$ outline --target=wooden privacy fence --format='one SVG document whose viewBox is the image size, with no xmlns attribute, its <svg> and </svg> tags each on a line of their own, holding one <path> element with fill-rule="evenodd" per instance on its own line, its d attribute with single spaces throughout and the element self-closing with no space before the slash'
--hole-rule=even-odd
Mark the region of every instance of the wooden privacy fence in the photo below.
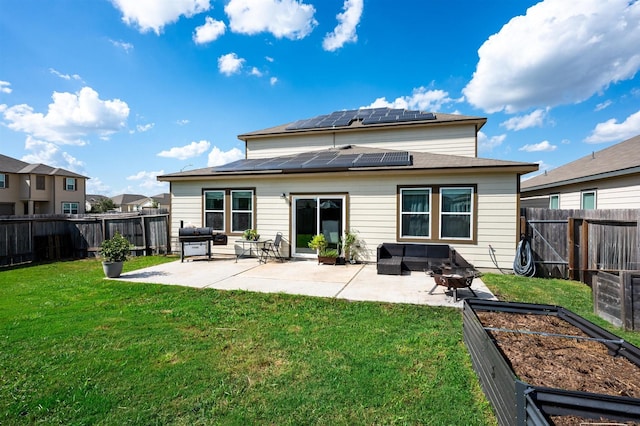
<svg viewBox="0 0 640 426">
<path fill-rule="evenodd" d="M 538 276 L 567 278 L 581 281 L 591 286 L 595 313 L 615 325 L 630 330 L 640 330 L 640 210 L 623 209 L 617 210 L 556 210 L 527 208 L 521 210 L 522 220 L 521 227 L 530 241 Z"/>
<path fill-rule="evenodd" d="M 599 271 L 611 272 L 640 269 L 640 210 L 634 209 L 604 210 L 558 210 L 531 208 L 522 208 L 521 213 L 522 220 L 521 229 L 530 240 L 537 271 L 536 275 L 543 277 L 562 277 L 581 281 L 590 285 L 593 274 Z"/>
<path fill-rule="evenodd" d="M 4 266 L 33 261 L 81 258 L 95 256 L 103 240 L 110 238 L 118 231 L 133 244 L 132 255 L 165 254 L 170 252 L 169 223 L 169 215 L 164 209 L 137 213 L 92 215 L 41 215 L 0 217 L 0 266 Z"/>
</svg>

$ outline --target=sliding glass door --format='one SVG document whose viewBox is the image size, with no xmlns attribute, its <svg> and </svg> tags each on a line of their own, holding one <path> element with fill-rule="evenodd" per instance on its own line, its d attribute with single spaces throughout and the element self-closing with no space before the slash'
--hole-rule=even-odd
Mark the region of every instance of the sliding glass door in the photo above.
<svg viewBox="0 0 640 426">
<path fill-rule="evenodd" d="M 316 257 L 316 251 L 308 247 L 309 241 L 317 234 L 324 234 L 330 248 L 338 249 L 340 241 L 344 232 L 345 218 L 345 196 L 341 195 L 336 196 L 328 195 L 320 196 L 293 196 L 293 230 L 294 242 L 292 255 L 298 257 Z"/>
</svg>

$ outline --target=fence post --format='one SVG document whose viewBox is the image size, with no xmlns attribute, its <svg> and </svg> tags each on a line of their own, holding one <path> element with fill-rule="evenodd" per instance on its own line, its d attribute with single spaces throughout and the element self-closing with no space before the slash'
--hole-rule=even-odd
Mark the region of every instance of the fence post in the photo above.
<svg viewBox="0 0 640 426">
<path fill-rule="evenodd" d="M 576 278 L 576 270 L 575 241 L 574 237 L 575 227 L 575 218 L 570 217 L 567 218 L 568 224 L 567 230 L 568 250 L 568 273 L 570 279 L 575 280 Z"/>
</svg>

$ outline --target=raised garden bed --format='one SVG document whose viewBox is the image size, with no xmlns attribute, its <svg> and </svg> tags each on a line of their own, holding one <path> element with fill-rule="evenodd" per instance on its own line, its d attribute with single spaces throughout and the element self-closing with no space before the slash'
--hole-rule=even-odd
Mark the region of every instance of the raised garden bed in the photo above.
<svg viewBox="0 0 640 426">
<path fill-rule="evenodd" d="M 556 306 L 476 300 L 471 299 L 464 302 L 464 338 L 471 355 L 473 366 L 479 377 L 484 391 L 494 407 L 499 423 L 503 425 L 560 425 L 587 424 L 595 422 L 620 422 L 624 424 L 638 424 L 640 420 L 640 349 L 566 309 Z"/>
</svg>

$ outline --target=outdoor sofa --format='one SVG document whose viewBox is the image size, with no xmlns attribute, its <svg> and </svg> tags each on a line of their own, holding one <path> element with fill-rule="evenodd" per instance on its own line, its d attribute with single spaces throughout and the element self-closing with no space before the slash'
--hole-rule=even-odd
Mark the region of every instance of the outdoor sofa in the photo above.
<svg viewBox="0 0 640 426">
<path fill-rule="evenodd" d="M 403 271 L 426 271 L 441 270 L 451 268 L 462 268 L 473 267 L 469 263 L 464 260 L 456 251 L 447 244 L 423 244 L 401 243 L 382 243 L 377 248 L 377 273 L 387 275 L 401 275 Z"/>
</svg>

